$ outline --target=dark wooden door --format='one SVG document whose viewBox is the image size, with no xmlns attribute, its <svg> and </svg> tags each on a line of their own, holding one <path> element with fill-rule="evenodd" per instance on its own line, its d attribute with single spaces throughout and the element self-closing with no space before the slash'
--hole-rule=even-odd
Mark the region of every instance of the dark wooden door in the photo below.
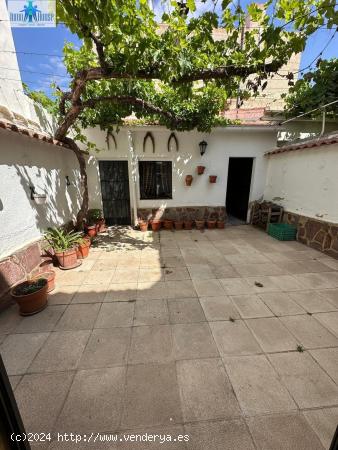
<svg viewBox="0 0 338 450">
<path fill-rule="evenodd" d="M 129 175 L 128 177 L 128 161 L 99 161 L 99 165 L 101 185 L 101 190 L 104 216 L 107 224 L 110 225 L 127 225 L 131 223 L 130 210 Z"/>
</svg>

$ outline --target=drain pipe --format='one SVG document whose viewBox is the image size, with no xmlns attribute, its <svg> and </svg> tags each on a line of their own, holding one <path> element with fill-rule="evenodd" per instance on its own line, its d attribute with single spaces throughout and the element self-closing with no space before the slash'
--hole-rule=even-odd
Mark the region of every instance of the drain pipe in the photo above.
<svg viewBox="0 0 338 450">
<path fill-rule="evenodd" d="M 131 130 L 128 130 L 128 144 L 129 148 L 128 157 L 128 164 L 131 169 L 131 182 L 130 186 L 131 186 L 132 209 L 133 213 L 132 215 L 133 221 L 133 225 L 136 226 L 138 222 L 137 208 L 136 191 L 136 186 L 138 175 L 138 170 L 137 157 L 134 150 L 134 145 L 133 134 Z"/>
</svg>

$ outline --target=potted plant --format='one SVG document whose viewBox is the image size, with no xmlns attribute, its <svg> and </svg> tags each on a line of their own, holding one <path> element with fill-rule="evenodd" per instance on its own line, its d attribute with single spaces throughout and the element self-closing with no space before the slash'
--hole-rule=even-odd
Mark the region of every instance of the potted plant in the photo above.
<svg viewBox="0 0 338 450">
<path fill-rule="evenodd" d="M 160 230 L 161 226 L 161 220 L 159 219 L 152 219 L 151 221 L 151 225 L 152 231 L 155 231 L 156 232 Z"/>
<path fill-rule="evenodd" d="M 39 312 L 44 309 L 47 305 L 47 300 L 48 282 L 46 278 L 39 278 L 25 281 L 20 283 L 11 289 L 11 295 L 13 299 L 18 303 L 19 309 L 20 314 L 25 316 L 34 314 Z"/>
<path fill-rule="evenodd" d="M 191 175 L 186 175 L 185 180 L 186 187 L 187 186 L 191 186 L 193 180 L 193 176 Z"/>
<path fill-rule="evenodd" d="M 53 250 L 56 257 L 61 268 L 70 269 L 76 267 L 80 264 L 77 259 L 77 248 L 82 239 L 81 233 L 73 231 L 68 232 L 63 229 L 53 228 L 49 228 L 47 232 L 44 237 Z"/>
<path fill-rule="evenodd" d="M 85 230 L 88 236 L 91 238 L 95 237 L 97 234 L 97 228 L 96 224 L 85 225 Z"/>
<path fill-rule="evenodd" d="M 183 217 L 183 221 L 184 227 L 186 230 L 192 230 L 193 222 L 192 218 L 191 220 L 191 215 L 189 211 L 186 211 L 186 212 Z"/>
<path fill-rule="evenodd" d="M 169 219 L 164 219 L 163 224 L 165 229 L 168 230 L 172 230 L 173 228 L 173 220 Z"/>
<path fill-rule="evenodd" d="M 140 228 L 140 229 L 142 232 L 146 232 L 148 229 L 148 221 L 141 218 L 138 219 L 138 224 Z"/>
<path fill-rule="evenodd" d="M 195 222 L 196 228 L 200 230 L 204 229 L 205 221 L 204 219 L 196 219 Z"/>
<path fill-rule="evenodd" d="M 54 290 L 55 288 L 55 275 L 56 277 L 55 271 L 50 269 L 50 270 L 42 272 L 41 272 L 34 277 L 33 280 L 37 280 L 40 278 L 45 278 L 47 281 L 47 291 L 48 293 Z"/>
<path fill-rule="evenodd" d="M 89 250 L 91 243 L 90 239 L 83 237 L 82 238 L 78 245 L 76 250 L 78 259 L 83 259 L 89 256 Z"/>
<path fill-rule="evenodd" d="M 216 183 L 217 177 L 216 175 L 210 175 L 209 178 L 209 182 L 212 183 Z"/>
<path fill-rule="evenodd" d="M 204 173 L 205 167 L 206 166 L 197 166 L 197 171 L 198 175 L 202 175 Z"/>
<path fill-rule="evenodd" d="M 106 231 L 105 221 L 103 217 L 103 214 L 101 209 L 89 209 L 88 211 L 87 218 L 89 223 L 96 226 L 96 232 L 98 233 Z"/>
<path fill-rule="evenodd" d="M 183 220 L 181 220 L 178 218 L 177 217 L 174 221 L 174 226 L 176 230 L 182 230 L 183 228 L 183 224 L 184 224 Z"/>
<path fill-rule="evenodd" d="M 216 227 L 216 223 L 217 221 L 218 220 L 214 219 L 211 218 L 207 220 L 207 225 L 208 229 L 214 229 Z"/>
</svg>

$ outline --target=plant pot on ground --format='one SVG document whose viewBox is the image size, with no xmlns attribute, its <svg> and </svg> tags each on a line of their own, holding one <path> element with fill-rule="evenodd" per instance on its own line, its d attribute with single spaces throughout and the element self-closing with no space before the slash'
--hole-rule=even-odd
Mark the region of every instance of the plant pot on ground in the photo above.
<svg viewBox="0 0 338 450">
<path fill-rule="evenodd" d="M 44 234 L 45 239 L 52 248 L 60 266 L 63 268 L 68 269 L 75 267 L 77 267 L 78 263 L 77 258 L 77 247 L 83 240 L 81 233 L 73 231 L 68 232 L 61 228 L 49 228 L 45 235 Z"/>
<path fill-rule="evenodd" d="M 33 280 L 35 281 L 39 279 L 39 278 L 43 278 L 47 280 L 48 288 L 47 286 L 47 291 L 48 293 L 54 290 L 55 288 L 55 277 L 56 275 L 54 270 L 50 270 L 42 272 L 41 272 L 34 277 Z"/>
<path fill-rule="evenodd" d="M 225 220 L 221 219 L 217 220 L 217 228 L 220 229 L 224 229 L 225 227 Z"/>
<path fill-rule="evenodd" d="M 197 166 L 197 171 L 198 175 L 202 175 L 204 173 L 205 167 L 206 166 Z"/>
<path fill-rule="evenodd" d="M 160 230 L 161 226 L 161 220 L 155 219 L 154 218 L 151 222 L 151 227 L 153 232 L 154 231 L 156 232 Z"/>
<path fill-rule="evenodd" d="M 175 220 L 174 222 L 174 226 L 176 230 L 182 230 L 183 228 L 183 224 L 185 223 L 181 220 Z"/>
<path fill-rule="evenodd" d="M 19 307 L 20 314 L 25 316 L 34 314 L 39 312 L 44 309 L 47 305 L 47 300 L 48 282 L 46 278 L 39 278 L 34 280 L 30 280 L 20 283 L 11 289 L 11 294 L 12 298 L 16 301 Z"/>
<path fill-rule="evenodd" d="M 79 259 L 83 259 L 88 257 L 89 253 L 89 249 L 91 244 L 90 239 L 86 238 L 88 239 L 83 238 L 82 240 L 83 241 L 79 243 L 76 251 L 77 253 L 77 258 Z"/>
<path fill-rule="evenodd" d="M 216 226 L 216 221 L 217 223 L 216 219 L 208 219 L 207 221 L 207 225 L 208 229 L 214 229 Z"/>
<path fill-rule="evenodd" d="M 96 224 L 92 224 L 90 225 L 86 225 L 85 227 L 85 231 L 87 235 L 91 238 L 95 237 L 97 234 L 97 229 Z"/>
<path fill-rule="evenodd" d="M 183 221 L 184 227 L 184 229 L 188 230 L 192 230 L 193 222 L 192 220 L 188 219 L 187 219 Z"/>
<path fill-rule="evenodd" d="M 138 224 L 140 228 L 140 229 L 142 232 L 146 232 L 148 229 L 148 221 L 143 219 L 138 219 Z"/>
<path fill-rule="evenodd" d="M 101 209 L 95 208 L 97 209 L 89 209 L 87 215 L 87 220 L 90 225 L 95 225 L 97 233 L 106 231 L 106 227 L 104 217 L 103 219 L 103 214 Z"/>
<path fill-rule="evenodd" d="M 197 220 L 199 219 L 195 220 L 195 224 L 197 229 L 202 230 L 200 229 L 204 229 L 205 222 L 204 218 L 203 220 Z"/>
<path fill-rule="evenodd" d="M 173 228 L 173 221 L 169 219 L 165 219 L 163 222 L 164 229 L 168 230 L 172 230 Z"/>
</svg>

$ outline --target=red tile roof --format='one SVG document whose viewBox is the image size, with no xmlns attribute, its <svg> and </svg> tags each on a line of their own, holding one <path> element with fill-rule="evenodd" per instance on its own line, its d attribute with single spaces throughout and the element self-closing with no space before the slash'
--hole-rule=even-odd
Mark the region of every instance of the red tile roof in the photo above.
<svg viewBox="0 0 338 450">
<path fill-rule="evenodd" d="M 268 156 L 282 153 L 287 152 L 298 150 L 308 149 L 338 143 L 338 133 L 336 132 L 313 139 L 302 141 L 276 148 L 265 153 L 265 156 Z"/>
<path fill-rule="evenodd" d="M 62 147 L 69 148 L 68 145 L 62 142 L 55 139 L 50 135 L 41 132 L 17 125 L 4 119 L 0 119 L 0 128 L 5 130 L 15 132 L 41 141 Z"/>
</svg>

